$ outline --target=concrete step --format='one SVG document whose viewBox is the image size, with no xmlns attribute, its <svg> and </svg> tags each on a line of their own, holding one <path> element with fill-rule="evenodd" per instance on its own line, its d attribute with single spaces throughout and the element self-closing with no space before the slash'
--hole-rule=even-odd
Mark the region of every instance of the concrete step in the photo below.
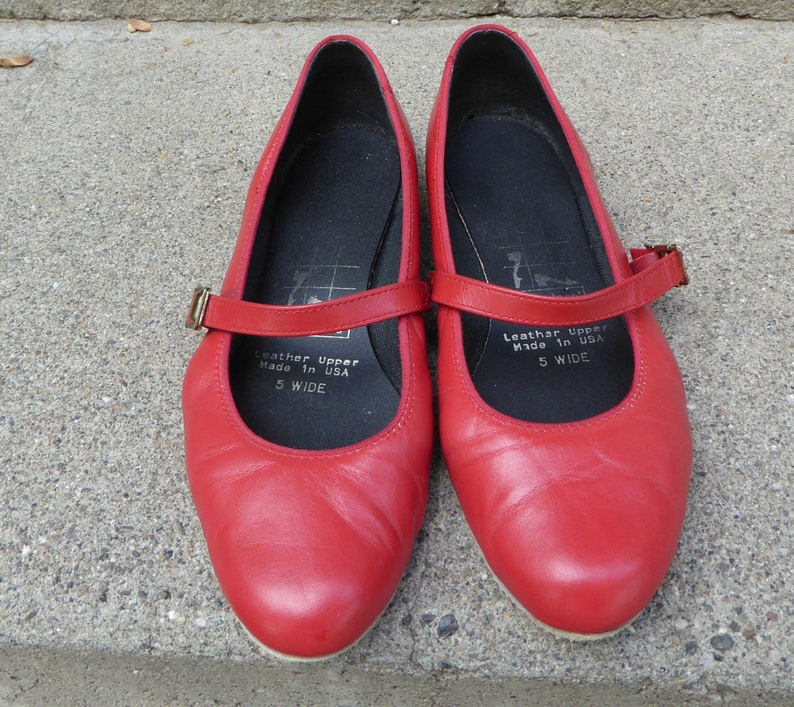
<svg viewBox="0 0 794 707">
<path fill-rule="evenodd" d="M 284 22 L 347 19 L 371 20 L 436 19 L 492 16 L 498 15 L 515 18 L 540 17 L 684 18 L 730 13 L 737 16 L 771 20 L 794 20 L 794 3 L 790 0 L 465 0 L 455 3 L 444 0 L 401 0 L 397 2 L 382 0 L 266 0 L 260 3 L 249 0 L 203 0 L 196 2 L 181 0 L 127 0 L 123 2 L 70 0 L 0 0 L 0 17 L 38 19 L 75 20 L 83 21 L 110 18 L 134 17 L 160 21 L 227 22 Z"/>
<path fill-rule="evenodd" d="M 181 374 L 198 340 L 180 327 L 194 283 L 219 284 L 230 257 L 250 176 L 309 50 L 324 36 L 343 31 L 358 35 L 377 50 L 421 146 L 447 50 L 470 21 L 336 22 L 285 24 L 156 23 L 150 33 L 128 34 L 125 22 L 0 22 L 0 56 L 33 55 L 28 67 L 0 70 L 0 143 L 4 180 L 0 195 L 0 470 L 0 704 L 192 704 L 196 702 L 462 704 L 504 703 L 789 702 L 794 701 L 794 601 L 792 523 L 794 389 L 791 383 L 794 155 L 794 24 L 718 19 L 637 22 L 498 18 L 520 32 L 534 49 L 591 153 L 602 190 L 626 244 L 676 241 L 683 246 L 692 282 L 654 305 L 684 374 L 696 446 L 689 509 L 676 561 L 655 599 L 629 629 L 604 642 L 581 644 L 559 639 L 531 625 L 493 581 L 463 519 L 439 453 L 435 457 L 428 512 L 411 564 L 394 600 L 374 629 L 347 654 L 318 666 L 283 665 L 261 655 L 234 619 L 215 582 L 184 477 L 180 401 Z M 453 613 L 460 627 L 452 636 L 439 637 L 439 620 Z"/>
</svg>

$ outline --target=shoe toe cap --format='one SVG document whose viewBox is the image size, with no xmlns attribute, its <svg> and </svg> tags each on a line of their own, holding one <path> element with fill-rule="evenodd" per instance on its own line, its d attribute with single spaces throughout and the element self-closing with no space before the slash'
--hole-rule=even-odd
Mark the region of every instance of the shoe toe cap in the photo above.
<svg viewBox="0 0 794 707">
<path fill-rule="evenodd" d="M 332 656 L 355 643 L 377 619 L 379 613 L 365 587 L 358 584 L 350 575 L 346 576 L 337 567 L 333 573 L 317 568 L 312 572 L 307 572 L 304 566 L 300 572 L 291 572 L 288 564 L 276 561 L 271 568 L 260 561 L 256 568 L 250 568 L 241 578 L 238 573 L 237 586 L 224 588 L 237 616 L 250 635 L 268 651 L 280 657 L 301 660 L 309 660 Z"/>
<path fill-rule="evenodd" d="M 320 483 L 297 482 L 297 474 L 273 474 L 265 484 L 253 477 L 236 482 L 233 502 L 225 497 L 222 515 L 226 521 L 209 524 L 208 547 L 219 582 L 233 610 L 249 633 L 269 651 L 286 658 L 313 659 L 332 656 L 356 642 L 375 622 L 396 589 L 408 558 L 412 537 L 410 529 L 391 525 L 387 511 L 371 501 L 364 502 L 356 485 L 339 485 L 333 493 Z"/>
<path fill-rule="evenodd" d="M 681 520 L 679 509 L 653 484 L 642 478 L 630 477 L 610 485 L 602 475 L 592 480 L 553 484 L 542 490 L 534 489 L 503 514 L 484 550 L 492 567 L 509 592 L 538 621 L 562 632 L 592 636 L 617 630 L 637 616 L 651 599 L 664 577 L 675 552 Z"/>
</svg>

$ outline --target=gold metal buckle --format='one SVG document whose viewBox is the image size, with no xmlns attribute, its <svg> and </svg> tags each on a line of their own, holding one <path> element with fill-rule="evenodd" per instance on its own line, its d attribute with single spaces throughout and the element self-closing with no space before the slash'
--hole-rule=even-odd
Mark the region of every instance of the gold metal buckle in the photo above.
<svg viewBox="0 0 794 707">
<path fill-rule="evenodd" d="M 643 246 L 647 249 L 665 256 L 669 255 L 673 253 L 678 253 L 683 277 L 676 287 L 681 287 L 689 284 L 689 280 L 682 254 L 677 244 L 660 245 L 656 245 L 646 244 Z"/>
<path fill-rule="evenodd" d="M 185 321 L 185 328 L 198 331 L 202 328 L 202 322 L 206 309 L 211 288 L 199 285 L 195 287 L 187 317 Z"/>
</svg>

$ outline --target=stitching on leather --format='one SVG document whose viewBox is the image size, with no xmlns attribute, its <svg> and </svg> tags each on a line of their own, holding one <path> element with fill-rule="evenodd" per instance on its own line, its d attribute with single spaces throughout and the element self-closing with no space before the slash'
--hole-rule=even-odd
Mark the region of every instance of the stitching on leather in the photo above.
<svg viewBox="0 0 794 707">
<path fill-rule="evenodd" d="M 545 300 L 539 304 L 553 306 L 563 306 L 581 303 L 593 304 L 605 298 L 612 296 L 614 291 L 607 293 L 608 288 L 597 293 L 593 293 L 591 297 L 586 296 L 573 298 L 557 298 L 561 301 L 554 301 L 553 299 Z M 656 273 L 658 273 L 658 269 L 652 269 L 652 265 L 651 267 L 632 277 L 618 284 L 629 282 L 639 285 L 641 280 L 646 279 Z M 514 299 L 523 304 L 532 304 L 532 300 L 527 300 L 521 293 L 506 291 L 508 292 L 499 292 L 495 295 L 502 297 Z M 478 281 L 470 278 L 466 286 L 485 291 L 490 294 L 491 290 Z"/>
<path fill-rule="evenodd" d="M 555 432 L 560 429 L 578 429 L 596 426 L 635 407 L 646 384 L 647 376 L 647 361 L 636 314 L 631 310 L 625 314 L 633 320 L 636 336 L 631 338 L 635 349 L 635 380 L 626 398 L 610 410 L 585 420 L 558 424 L 528 422 L 500 413 L 489 405 L 479 396 L 468 372 L 459 338 L 462 333 L 462 325 L 460 321 L 460 310 L 453 304 L 447 304 L 436 299 L 431 290 L 431 300 L 451 309 L 446 317 L 439 311 L 439 323 L 444 318 L 443 329 L 439 328 L 439 341 L 444 337 L 450 337 L 450 345 L 457 379 L 457 383 L 464 395 L 479 413 L 500 425 L 508 424 L 519 429 L 543 434 Z M 594 211 L 600 229 L 605 232 L 609 218 L 595 181 L 582 166 L 575 151 L 574 157 L 585 181 L 585 187 L 589 196 L 598 196 Z M 446 112 L 443 123 L 438 118 L 431 136 L 435 143 L 433 155 L 437 167 L 441 163 L 439 157 L 442 152 L 442 127 L 446 128 Z M 462 42 L 462 37 L 448 58 L 442 78 L 442 87 L 448 87 L 453 57 Z M 438 96 L 438 109 L 446 109 L 446 104 L 442 106 L 442 95 Z M 448 88 L 443 95 L 444 102 L 449 100 Z M 560 114 L 567 117 L 558 102 Z M 442 215 L 438 221 L 443 225 L 445 221 Z M 643 270 L 642 278 L 650 274 Z M 575 135 L 572 123 L 568 120 L 571 129 Z M 561 121 L 564 130 L 566 121 Z M 545 324 L 536 322 L 539 327 Z M 583 145 L 581 151 L 585 153 Z"/>
<path fill-rule="evenodd" d="M 394 292 L 406 289 L 420 289 L 414 281 L 410 283 L 398 283 L 367 291 L 351 296 L 347 301 L 332 300 L 316 305 L 303 305 L 293 308 L 298 312 L 312 313 L 316 311 L 322 311 L 340 307 L 351 306 L 355 303 L 374 297 L 386 297 L 382 290 L 387 289 Z M 268 309 L 270 313 L 276 316 L 294 316 L 295 312 L 270 308 L 276 306 L 254 303 L 241 300 L 227 299 L 225 306 L 246 309 L 251 305 Z"/>
<path fill-rule="evenodd" d="M 413 352 L 412 333 L 406 330 L 404 344 L 407 348 L 409 375 L 402 378 L 408 382 L 404 389 L 405 403 L 401 405 L 389 426 L 372 436 L 356 444 L 335 450 L 304 450 L 281 447 L 257 435 L 244 423 L 237 410 L 224 373 L 224 364 L 229 355 L 224 356 L 224 350 L 231 347 L 222 339 L 233 335 L 228 332 L 218 331 L 219 340 L 216 346 L 216 365 L 213 392 L 219 400 L 219 406 L 229 425 L 242 434 L 247 443 L 269 454 L 289 459 L 306 458 L 336 458 L 348 456 L 387 441 L 405 427 L 409 418 L 414 414 L 416 393 L 415 368 Z M 255 473 L 254 469 L 234 478 L 237 479 Z"/>
<path fill-rule="evenodd" d="M 552 306 L 569 304 L 566 299 L 576 303 L 586 300 L 588 304 L 596 303 L 602 299 L 612 296 L 612 292 L 607 291 L 611 288 L 606 288 L 596 293 L 592 293 L 592 297 L 587 295 L 575 298 L 558 298 L 562 301 L 547 300 L 542 303 L 547 304 Z M 625 283 L 630 283 L 640 285 L 642 280 L 644 280 L 659 272 L 662 268 L 655 268 L 650 267 L 633 276 L 622 281 L 617 286 L 619 287 Z M 522 302 L 528 301 L 519 293 L 511 292 L 499 293 L 505 295 L 503 296 L 514 298 Z M 472 280 L 472 285 L 481 289 L 486 289 L 477 280 Z"/>
<path fill-rule="evenodd" d="M 415 263 L 416 257 L 414 249 L 415 236 L 418 232 L 418 209 L 414 203 L 414 194 L 418 189 L 411 188 L 412 177 L 415 173 L 418 183 L 415 148 L 404 114 L 395 96 L 392 91 L 391 98 L 393 105 L 389 105 L 392 121 L 395 125 L 395 133 L 399 133 L 399 147 L 401 167 L 401 186 L 403 194 L 404 206 L 407 211 L 409 234 L 407 245 L 404 239 L 403 244 L 406 251 L 405 260 L 406 275 L 413 276 L 416 267 Z M 404 238 L 406 214 L 403 214 L 402 232 Z"/>
<path fill-rule="evenodd" d="M 257 435 L 244 423 L 236 407 L 225 370 L 228 366 L 232 333 L 219 329 L 213 330 L 219 341 L 214 344 L 216 350 L 214 379 L 211 383 L 211 394 L 218 399 L 218 404 L 223 416 L 232 429 L 242 434 L 246 443 L 269 454 L 289 459 L 316 458 L 332 459 L 352 455 L 386 442 L 402 430 L 414 414 L 416 393 L 415 366 L 412 342 L 414 335 L 409 328 L 409 323 L 405 322 L 404 332 L 397 335 L 405 341 L 400 341 L 400 347 L 406 346 L 407 368 L 403 377 L 403 399 L 395 416 L 389 425 L 378 433 L 356 444 L 335 450 L 304 450 L 281 447 Z M 283 120 L 284 114 L 278 122 L 270 144 L 276 144 L 276 135 L 279 139 L 286 128 L 286 122 L 291 122 L 295 112 L 293 107 L 289 121 Z M 249 270 L 250 248 L 246 258 L 241 258 L 237 267 L 234 259 L 230 267 L 236 269 L 233 279 L 238 280 L 240 269 Z M 423 309 L 403 308 L 388 318 L 429 310 L 429 302 L 423 298 Z M 416 287 L 416 281 L 395 283 L 391 288 L 395 291 Z M 418 215 L 415 207 L 411 209 L 411 226 L 418 228 Z M 409 271 L 415 257 L 411 247 L 412 230 L 408 245 L 409 254 L 408 263 Z M 401 119 L 400 124 L 407 141 L 410 135 L 405 121 Z M 370 294 L 362 294 L 361 299 L 381 295 L 376 289 Z M 256 470 L 251 470 L 242 475 L 235 476 L 235 480 L 251 474 Z M 328 307 L 343 306 L 347 303 L 326 305 Z M 293 103 L 294 91 L 288 107 Z M 228 297 L 227 302 L 236 302 Z M 283 145 L 279 145 L 279 154 Z"/>
<path fill-rule="evenodd" d="M 580 304 L 596 304 L 604 299 L 614 295 L 610 293 L 604 294 L 600 292 L 585 301 L 580 298 L 559 298 L 563 300 L 567 299 L 571 301 L 544 301 L 538 306 L 568 306 Z M 452 298 L 445 302 L 443 298 L 432 297 L 435 301 L 446 306 L 458 308 L 484 316 L 499 319 L 500 317 L 482 308 L 467 304 L 465 307 L 459 304 Z M 543 326 L 548 326 L 561 324 L 556 320 L 542 320 L 516 316 L 510 316 L 506 321 L 530 325 Z M 628 313 L 648 303 L 639 303 L 627 309 L 623 307 L 611 310 L 603 314 L 598 314 L 598 318 L 591 321 L 599 321 Z M 498 297 L 515 300 L 522 305 L 533 306 L 532 300 L 528 300 L 517 293 L 507 292 L 492 293 Z M 623 282 L 629 282 L 640 285 L 642 280 L 659 272 L 650 268 Z M 465 286 L 491 294 L 491 290 L 472 278 Z M 660 296 L 671 289 L 672 285 L 661 292 Z M 654 301 L 658 296 L 650 300 Z"/>
<path fill-rule="evenodd" d="M 338 302 L 331 301 L 316 305 L 309 305 L 306 309 L 301 308 L 296 311 L 288 311 L 273 309 L 269 305 L 265 305 L 227 298 L 223 298 L 223 306 L 231 310 L 237 310 L 243 312 L 252 312 L 252 307 L 264 308 L 268 315 L 278 319 L 285 317 L 308 316 L 340 308 L 347 308 L 355 306 L 366 300 L 374 297 L 379 298 L 386 298 L 389 294 L 396 293 L 406 290 L 416 290 L 418 295 L 426 288 L 418 286 L 416 281 L 409 283 L 400 283 L 386 286 L 389 290 L 388 294 L 380 288 L 356 295 L 350 300 Z M 421 302 L 405 304 L 401 306 L 389 305 L 394 308 L 378 313 L 375 322 L 428 310 L 423 297 Z M 372 315 L 349 322 L 341 322 L 342 326 L 346 329 L 350 329 L 365 325 L 373 322 Z M 309 327 L 296 329 L 287 327 L 286 331 L 290 332 L 292 336 L 310 335 L 317 332 L 317 327 Z M 255 328 L 234 327 L 233 333 L 253 335 L 259 334 L 263 329 Z M 223 326 L 216 326 L 215 329 L 226 330 Z M 279 331 L 272 335 L 279 335 Z"/>
<path fill-rule="evenodd" d="M 385 312 L 381 318 L 380 315 L 376 321 L 381 321 L 414 313 L 418 313 L 416 309 L 410 306 Z M 370 324 L 375 322 L 370 318 L 365 318 L 352 322 L 343 324 L 339 329 L 351 329 Z M 287 330 L 291 336 L 298 337 L 312 335 L 316 334 L 317 329 L 291 329 Z M 245 329 L 241 327 L 235 329 L 234 333 L 246 335 L 258 335 L 261 331 L 257 329 Z M 286 332 L 277 332 L 267 335 L 280 336 L 287 336 Z"/>
<path fill-rule="evenodd" d="M 409 375 L 403 377 L 408 382 L 404 389 L 405 403 L 400 405 L 397 413 L 390 424 L 378 433 L 354 445 L 332 450 L 305 450 L 282 447 L 255 434 L 244 422 L 238 412 L 223 372 L 225 361 L 229 355 L 224 356 L 224 350 L 227 346 L 222 337 L 216 345 L 216 368 L 213 389 L 219 400 L 219 406 L 232 429 L 242 434 L 247 444 L 269 454 L 289 459 L 312 458 L 325 458 L 330 459 L 349 456 L 387 441 L 405 427 L 409 418 L 414 413 L 416 397 L 412 337 L 411 331 L 406 331 L 404 344 L 408 350 Z M 237 479 L 254 473 L 258 470 L 251 470 L 235 477 Z M 231 338 L 232 333 L 219 331 L 217 335 Z"/>
<path fill-rule="evenodd" d="M 287 105 L 278 120 L 260 161 L 266 160 L 265 164 L 257 164 L 254 174 L 254 178 L 258 177 L 255 191 L 258 195 L 262 191 L 261 207 L 267 197 L 267 189 L 272 179 L 275 164 L 283 149 L 288 128 L 287 123 L 291 126 L 296 111 L 297 99 L 293 105 L 296 90 L 293 90 Z M 235 292 L 242 292 L 250 264 L 250 258 L 256 236 L 255 232 L 249 234 L 246 238 L 246 252 L 243 258 L 233 258 L 238 246 L 235 245 L 229 270 L 235 269 L 232 274 L 233 287 Z M 245 215 L 247 210 L 249 193 L 247 194 L 243 209 L 243 221 L 240 227 L 246 226 L 246 230 L 250 231 L 261 215 L 261 209 L 255 210 L 246 222 Z M 267 177 L 265 185 L 264 183 L 263 176 Z M 287 120 L 287 111 L 291 114 Z"/>
<path fill-rule="evenodd" d="M 457 329 L 462 327 L 460 320 L 455 327 L 448 325 L 449 331 L 445 335 L 456 338 L 452 341 L 454 363 L 460 387 L 464 394 L 479 412 L 500 425 L 509 424 L 514 427 L 543 434 L 552 433 L 560 429 L 576 429 L 596 426 L 635 407 L 640 394 L 644 390 L 647 377 L 647 362 L 639 330 L 637 334 L 635 365 L 638 358 L 636 381 L 623 401 L 611 409 L 585 420 L 563 423 L 544 423 L 530 422 L 501 413 L 487 404 L 477 392 L 464 361 L 465 357 L 461 352 L 462 347 L 458 346 Z M 635 320 L 634 327 L 638 326 Z"/>
</svg>

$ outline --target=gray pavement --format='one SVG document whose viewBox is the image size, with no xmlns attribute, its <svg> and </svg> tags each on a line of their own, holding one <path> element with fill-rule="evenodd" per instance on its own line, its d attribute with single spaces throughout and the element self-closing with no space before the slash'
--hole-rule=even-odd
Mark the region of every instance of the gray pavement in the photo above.
<svg viewBox="0 0 794 707">
<path fill-rule="evenodd" d="M 461 515 L 440 455 L 436 456 L 427 517 L 405 579 L 379 624 L 347 654 L 321 665 L 283 665 L 261 654 L 229 612 L 213 576 L 183 471 L 180 393 L 182 372 L 199 339 L 180 327 L 194 283 L 219 285 L 233 247 L 248 180 L 307 53 L 322 36 L 342 31 L 358 35 L 377 50 L 421 146 L 444 59 L 455 37 L 474 21 L 347 22 L 257 25 L 156 23 L 149 34 L 128 34 L 125 22 L 0 22 L 0 56 L 34 55 L 32 65 L 0 72 L 0 378 L 0 703 L 127 704 L 258 703 L 505 703 L 794 702 L 794 554 L 792 550 L 794 252 L 794 24 L 718 19 L 665 21 L 504 19 L 532 45 L 590 151 L 605 198 L 626 245 L 675 241 L 684 248 L 692 284 L 667 295 L 655 307 L 684 373 L 694 436 L 695 460 L 688 515 L 674 566 L 653 602 L 628 630 L 604 642 L 581 644 L 555 638 L 530 624 L 492 580 Z M 439 620 L 454 613 L 460 628 L 453 636 L 439 637 Z"/>
<path fill-rule="evenodd" d="M 519 18 L 526 17 L 556 17 L 675 18 L 722 14 L 771 20 L 794 20 L 794 4 L 789 0 L 463 0 L 456 2 L 445 0 L 313 0 L 89 0 L 0 0 L 0 17 L 88 21 L 107 18 L 143 17 L 148 19 L 202 22 L 290 22 L 307 20 L 346 19 L 374 20 L 381 19 L 433 19 L 496 16 Z"/>
</svg>

